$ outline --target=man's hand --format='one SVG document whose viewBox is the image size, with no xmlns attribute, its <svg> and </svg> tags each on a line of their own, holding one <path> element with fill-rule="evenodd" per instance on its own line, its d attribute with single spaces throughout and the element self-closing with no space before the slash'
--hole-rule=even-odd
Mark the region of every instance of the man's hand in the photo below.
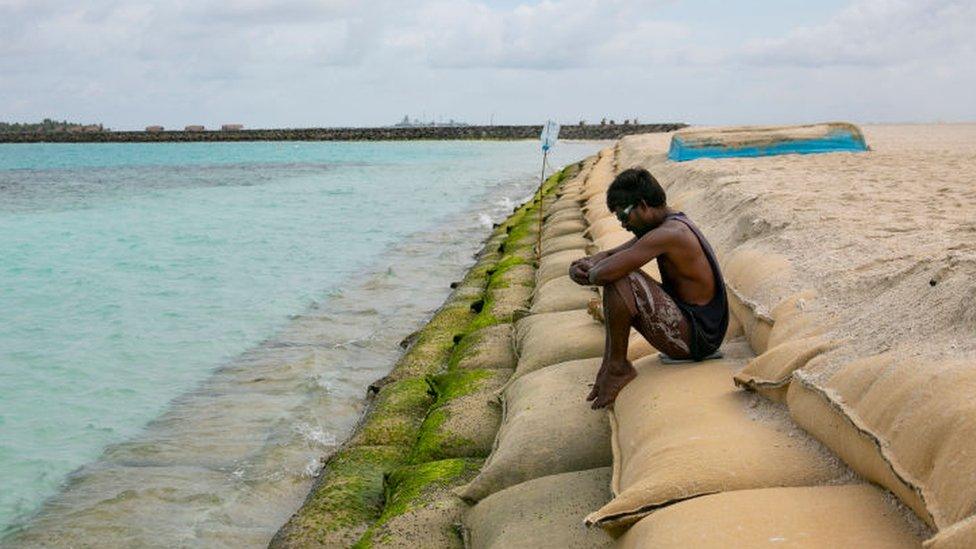
<svg viewBox="0 0 976 549">
<path fill-rule="evenodd" d="M 576 260 L 570 265 L 569 272 L 570 278 L 577 284 L 586 286 L 590 285 L 588 274 L 593 264 L 591 258 L 587 257 Z"/>
</svg>

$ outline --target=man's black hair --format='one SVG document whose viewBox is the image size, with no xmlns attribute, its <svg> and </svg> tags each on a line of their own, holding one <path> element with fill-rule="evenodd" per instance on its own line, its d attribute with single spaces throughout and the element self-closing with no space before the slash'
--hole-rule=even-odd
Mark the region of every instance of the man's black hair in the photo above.
<svg viewBox="0 0 976 549">
<path fill-rule="evenodd" d="M 612 212 L 618 209 L 638 204 L 642 201 L 646 202 L 649 207 L 660 207 L 666 205 L 666 195 L 664 190 L 651 173 L 643 168 L 631 168 L 619 173 L 609 187 L 606 200 L 608 209 Z"/>
</svg>

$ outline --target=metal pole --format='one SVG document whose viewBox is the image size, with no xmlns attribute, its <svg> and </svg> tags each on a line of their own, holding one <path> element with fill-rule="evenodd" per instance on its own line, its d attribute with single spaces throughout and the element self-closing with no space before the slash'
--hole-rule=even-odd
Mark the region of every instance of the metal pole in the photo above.
<svg viewBox="0 0 976 549">
<path fill-rule="evenodd" d="M 540 176 L 540 184 L 538 194 L 539 206 L 539 218 L 537 238 L 536 249 L 536 254 L 537 258 L 541 258 L 541 237 L 543 222 L 543 189 L 545 178 L 545 169 L 548 151 L 548 147 L 544 152 L 542 163 L 542 168 Z"/>
</svg>

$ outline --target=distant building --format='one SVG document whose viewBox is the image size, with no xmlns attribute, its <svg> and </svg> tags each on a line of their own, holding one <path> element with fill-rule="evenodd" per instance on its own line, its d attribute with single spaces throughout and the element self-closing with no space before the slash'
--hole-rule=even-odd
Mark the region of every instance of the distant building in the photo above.
<svg viewBox="0 0 976 549">
<path fill-rule="evenodd" d="M 469 126 L 469 124 L 451 119 L 447 122 L 436 122 L 432 120 L 428 122 L 424 122 L 418 119 L 410 119 L 408 115 L 405 115 L 401 121 L 393 125 L 393 127 L 402 128 L 436 127 L 464 127 Z"/>
<path fill-rule="evenodd" d="M 85 133 L 97 133 L 103 131 L 103 126 L 100 124 L 94 124 L 92 125 L 87 125 L 81 126 L 81 131 Z"/>
<path fill-rule="evenodd" d="M 189 125 L 185 127 L 185 131 L 190 132 L 200 132 L 205 131 L 205 127 L 201 125 Z"/>
<path fill-rule="evenodd" d="M 164 131 L 164 127 L 159 125 L 146 126 L 145 131 L 151 133 L 156 133 Z"/>
<path fill-rule="evenodd" d="M 221 126 L 221 131 L 240 131 L 245 127 L 241 124 L 225 124 Z"/>
</svg>

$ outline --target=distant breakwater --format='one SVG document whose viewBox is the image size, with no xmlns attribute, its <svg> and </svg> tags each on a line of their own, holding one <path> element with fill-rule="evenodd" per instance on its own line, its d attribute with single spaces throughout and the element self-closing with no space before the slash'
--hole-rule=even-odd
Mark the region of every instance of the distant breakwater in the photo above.
<svg viewBox="0 0 976 549">
<path fill-rule="evenodd" d="M 522 125 L 504 126 L 487 126 L 340 128 L 275 129 L 257 129 L 226 131 L 217 130 L 201 131 L 110 131 L 88 132 L 14 133 L 0 133 L 0 143 L 31 143 L 48 142 L 71 143 L 112 142 L 199 142 L 222 141 L 389 141 L 412 140 L 509 140 L 538 138 L 542 129 L 542 125 Z M 682 123 L 663 123 L 659 124 L 611 124 L 562 126 L 560 133 L 561 139 L 609 140 L 618 139 L 626 135 L 673 131 L 688 126 Z"/>
</svg>

